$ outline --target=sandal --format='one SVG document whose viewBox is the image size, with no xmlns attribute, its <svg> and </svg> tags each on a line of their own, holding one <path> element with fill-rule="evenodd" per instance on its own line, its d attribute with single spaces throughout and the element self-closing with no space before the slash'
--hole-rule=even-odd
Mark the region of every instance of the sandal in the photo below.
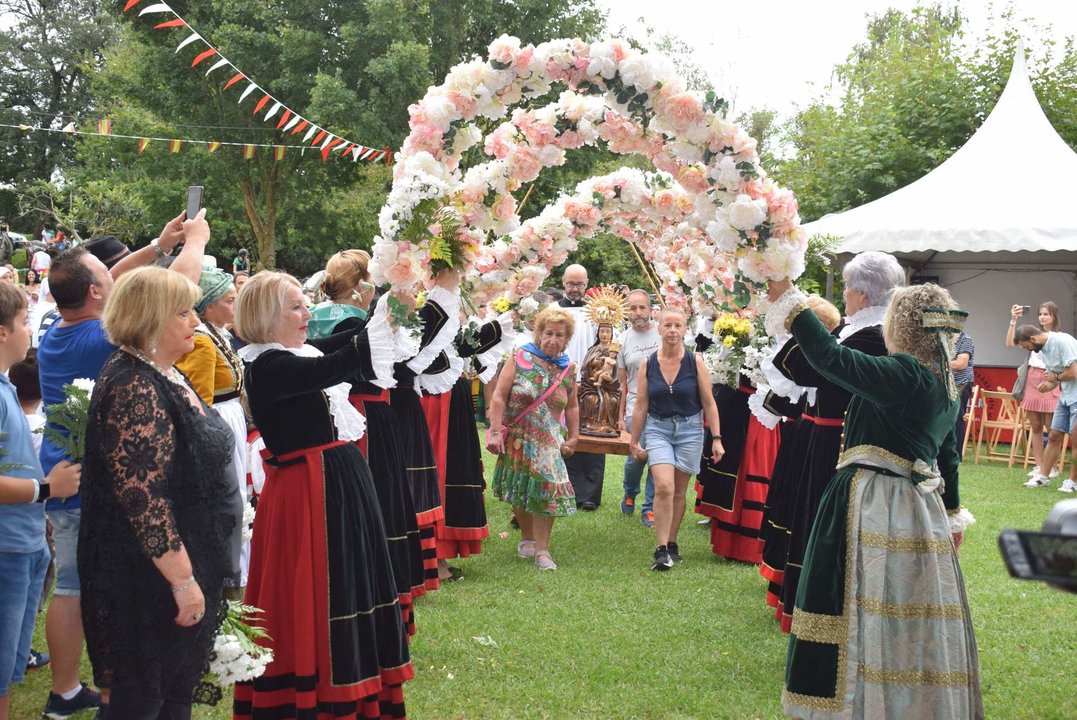
<svg viewBox="0 0 1077 720">
<path fill-rule="evenodd" d="M 535 540 L 524 540 L 518 543 L 518 557 L 526 559 L 530 559 L 534 558 L 536 554 L 535 547 Z"/>
<path fill-rule="evenodd" d="M 547 571 L 553 571 L 557 570 L 557 566 L 548 550 L 541 551 L 538 551 L 535 555 L 535 564 L 540 570 Z"/>
</svg>

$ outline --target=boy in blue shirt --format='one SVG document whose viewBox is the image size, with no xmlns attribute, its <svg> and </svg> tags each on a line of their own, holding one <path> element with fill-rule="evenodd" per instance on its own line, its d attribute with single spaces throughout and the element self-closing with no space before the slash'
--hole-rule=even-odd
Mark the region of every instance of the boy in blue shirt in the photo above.
<svg viewBox="0 0 1077 720">
<path fill-rule="evenodd" d="M 32 440 L 29 425 L 18 401 L 15 389 L 6 374 L 10 366 L 26 357 L 30 338 L 27 322 L 27 297 L 17 286 L 0 282 L 0 435 L 3 454 L 0 461 L 0 531 L 0 601 L 0 720 L 9 720 L 9 688 L 21 681 L 25 670 L 43 583 L 50 557 L 46 543 L 44 501 L 48 496 L 61 497 L 73 494 L 78 490 L 80 466 L 65 462 L 59 463 L 45 479 Z"/>
</svg>

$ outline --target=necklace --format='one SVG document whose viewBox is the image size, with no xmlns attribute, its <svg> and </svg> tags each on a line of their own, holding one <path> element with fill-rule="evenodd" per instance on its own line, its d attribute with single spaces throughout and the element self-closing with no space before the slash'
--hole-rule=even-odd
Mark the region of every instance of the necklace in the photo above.
<svg viewBox="0 0 1077 720">
<path fill-rule="evenodd" d="M 148 365 L 171 382 L 186 391 L 189 387 L 184 377 L 174 366 L 170 366 L 166 369 L 160 366 L 150 358 L 141 350 L 124 346 L 123 349 Z"/>
</svg>

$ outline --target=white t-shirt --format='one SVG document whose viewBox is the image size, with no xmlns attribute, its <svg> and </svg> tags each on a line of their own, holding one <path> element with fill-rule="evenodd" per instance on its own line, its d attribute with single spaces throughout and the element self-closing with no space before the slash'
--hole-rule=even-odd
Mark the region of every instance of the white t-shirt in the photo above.
<svg viewBox="0 0 1077 720">
<path fill-rule="evenodd" d="M 47 252 L 40 250 L 33 254 L 31 264 L 32 268 L 36 271 L 45 271 L 49 269 L 51 265 L 51 258 Z"/>
<path fill-rule="evenodd" d="M 617 341 L 621 343 L 621 348 L 617 356 L 617 365 L 619 369 L 624 369 L 627 376 L 627 388 L 625 388 L 625 418 L 631 417 L 635 406 L 638 381 L 638 373 L 642 363 L 645 359 L 657 351 L 661 343 L 661 337 L 654 322 L 649 329 L 642 333 L 638 332 L 631 326 L 621 334 Z"/>
</svg>

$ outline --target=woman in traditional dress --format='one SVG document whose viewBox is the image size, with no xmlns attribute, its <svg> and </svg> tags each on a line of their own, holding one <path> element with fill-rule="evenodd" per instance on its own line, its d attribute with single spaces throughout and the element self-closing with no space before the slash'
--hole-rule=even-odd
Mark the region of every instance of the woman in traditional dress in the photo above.
<svg viewBox="0 0 1077 720">
<path fill-rule="evenodd" d="M 191 350 L 198 319 L 192 307 L 200 295 L 198 287 L 180 275 L 160 268 L 142 268 L 124 274 L 112 291 L 103 319 L 110 341 L 119 347 L 99 374 L 90 405 L 82 488 L 84 514 L 80 534 L 79 564 L 83 624 L 96 684 L 111 689 L 110 715 L 117 718 L 189 718 L 194 690 L 204 674 L 225 607 L 225 586 L 238 584 L 242 505 L 236 482 L 228 470 L 234 441 L 227 423 L 203 402 L 173 364 Z"/>
<path fill-rule="evenodd" d="M 663 341 L 660 349 L 642 362 L 639 372 L 630 448 L 637 461 L 648 461 L 655 485 L 654 515 L 657 544 L 651 570 L 665 571 L 681 560 L 677 538 L 686 507 L 686 494 L 689 478 L 699 472 L 704 433 L 703 422 L 705 416 L 711 439 L 710 454 L 712 461 L 719 461 L 724 453 L 718 411 L 712 395 L 710 374 L 701 357 L 685 348 L 686 317 L 682 310 L 667 306 L 660 314 L 658 329 Z"/>
<path fill-rule="evenodd" d="M 892 295 L 883 330 L 890 356 L 876 357 L 842 346 L 806 307 L 804 295 L 787 280 L 771 282 L 767 329 L 773 337 L 784 327 L 791 332 L 805 357 L 815 370 L 853 395 L 847 414 L 844 446 L 834 476 L 823 495 L 808 545 L 794 610 L 783 705 L 790 717 L 943 718 L 983 718 L 975 641 L 957 551 L 972 516 L 959 505 L 958 464 L 953 429 L 958 406 L 956 385 L 949 367 L 953 336 L 965 320 L 947 291 L 931 284 L 899 289 Z"/>
<path fill-rule="evenodd" d="M 1058 475 L 1058 468 L 1050 468 L 1045 473 L 1042 469 L 1044 454 L 1043 438 L 1045 430 L 1049 430 L 1054 411 L 1059 399 L 1060 389 L 1058 385 L 1046 393 L 1040 392 L 1038 386 L 1042 383 L 1046 366 L 1039 351 L 1031 351 L 1027 361 L 1028 366 L 1024 394 L 1021 401 L 1021 407 L 1028 417 L 1033 440 L 1032 449 L 1035 465 L 1029 473 L 1030 480 L 1025 484 L 1032 486 L 1039 486 L 1046 483 L 1040 481 L 1041 477 L 1052 478 Z M 1045 332 L 1057 332 L 1061 330 L 1057 304 L 1047 300 L 1038 307 L 1038 321 L 1040 329 Z M 1024 312 L 1024 305 L 1013 305 L 1005 342 L 1007 347 L 1016 347 L 1014 336 L 1016 326 Z"/>
<path fill-rule="evenodd" d="M 389 405 L 389 391 L 376 384 L 356 379 L 351 382 L 350 402 L 366 418 L 367 432 L 358 442 L 370 466 L 383 516 L 402 614 L 410 636 L 415 632 L 413 600 L 426 592 L 418 525 L 405 474 L 404 458 L 393 413 Z M 310 339 L 319 340 L 341 332 L 353 333 L 367 322 L 374 289 L 368 270 L 370 256 L 363 250 L 351 249 L 335 253 L 327 263 L 321 287 L 328 300 L 313 307 L 307 334 Z"/>
<path fill-rule="evenodd" d="M 551 306 L 539 312 L 534 323 L 535 341 L 516 351 L 512 363 L 506 362 L 500 373 L 491 404 L 487 449 L 499 456 L 494 472 L 493 490 L 496 497 L 512 505 L 521 530 L 518 556 L 532 559 L 540 570 L 557 570 L 549 548 L 554 519 L 576 512 L 574 493 L 563 458 L 572 456 L 578 438 L 579 424 L 575 370 L 565 351 L 576 325 L 572 315 L 557 307 Z M 565 413 L 568 437 L 563 436 L 560 418 Z M 507 426 L 507 437 L 501 434 Z"/>
<path fill-rule="evenodd" d="M 351 718 L 405 717 L 401 684 L 413 676 L 384 523 L 369 467 L 356 443 L 365 433 L 365 419 L 348 401 L 352 379 L 390 381 L 395 344 L 385 301 L 379 304 L 369 322 L 359 329 L 306 343 L 310 315 L 299 281 L 283 273 L 261 272 L 245 284 L 236 305 L 236 329 L 249 344 L 239 352 L 247 364 L 245 382 L 252 417 L 266 445 L 267 479 L 258 503 L 245 601 L 265 611 L 259 618 L 269 637 L 274 656 L 263 677 L 235 686 L 235 718 Z"/>
<path fill-rule="evenodd" d="M 194 306 L 201 321 L 195 332 L 193 350 L 182 357 L 176 365 L 187 377 L 200 398 L 223 418 L 234 434 L 232 464 L 240 494 L 245 505 L 247 501 L 247 449 L 248 427 L 242 400 L 243 363 L 233 349 L 231 335 L 227 328 L 233 323 L 236 292 L 231 276 L 217 269 L 207 269 L 202 272 L 199 284 L 201 296 Z M 249 544 L 244 544 L 241 561 L 241 584 L 245 586 L 249 562 Z"/>
</svg>

